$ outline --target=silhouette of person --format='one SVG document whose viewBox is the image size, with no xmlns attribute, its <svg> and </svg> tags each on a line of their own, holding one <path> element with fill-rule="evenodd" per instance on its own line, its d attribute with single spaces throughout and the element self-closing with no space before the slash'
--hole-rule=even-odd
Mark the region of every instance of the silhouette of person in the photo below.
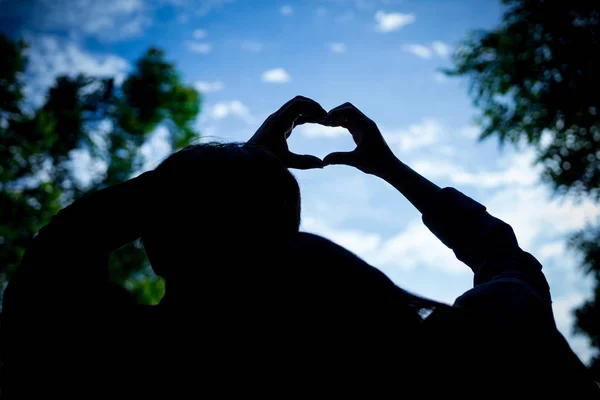
<svg viewBox="0 0 600 400">
<path fill-rule="evenodd" d="M 349 103 L 327 112 L 313 100 L 297 96 L 268 118 L 247 144 L 202 144 L 190 146 L 171 155 L 154 170 L 85 197 L 62 210 L 38 234 L 5 292 L 2 320 L 4 376 L 3 395 L 7 398 L 32 398 L 55 393 L 63 397 L 87 397 L 90 392 L 111 396 L 168 397 L 247 395 L 361 395 L 377 397 L 396 391 L 425 395 L 498 393 L 543 394 L 564 390 L 581 398 L 597 388 L 557 330 L 552 316 L 549 289 L 537 260 L 520 249 L 510 226 L 486 213 L 485 207 L 451 188 L 440 189 L 399 161 L 386 144 L 375 124 Z M 319 236 L 298 232 L 300 221 L 300 190 L 287 168 L 319 168 L 343 163 L 384 179 L 401 192 L 423 215 L 424 224 L 475 272 L 475 287 L 459 298 L 453 308 L 409 293 L 394 285 L 385 275 L 350 252 Z M 166 292 L 159 306 L 137 306 L 123 289 L 111 284 L 106 265 L 111 251 L 140 237 L 155 273 L 165 278 Z M 352 153 L 332 153 L 324 159 L 290 152 L 285 141 L 294 127 L 305 122 L 348 128 L 358 146 Z"/>
</svg>

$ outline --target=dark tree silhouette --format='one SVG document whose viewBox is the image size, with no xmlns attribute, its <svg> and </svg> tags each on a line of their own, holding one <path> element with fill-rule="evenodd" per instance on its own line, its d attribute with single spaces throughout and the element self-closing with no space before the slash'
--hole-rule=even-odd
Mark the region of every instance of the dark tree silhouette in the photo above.
<svg viewBox="0 0 600 400">
<path fill-rule="evenodd" d="M 479 111 L 478 120 L 482 130 L 480 140 L 496 136 L 500 143 L 527 143 L 538 151 L 538 162 L 543 166 L 543 179 L 551 185 L 557 193 L 584 196 L 600 201 L 600 83 L 600 58 L 593 56 L 600 51 L 600 7 L 597 2 L 582 0 L 502 0 L 506 8 L 501 24 L 494 30 L 473 32 L 470 37 L 460 44 L 454 55 L 454 68 L 446 72 L 450 75 L 468 77 L 470 81 L 470 92 Z M 600 266 L 598 246 L 600 239 L 600 229 L 591 226 L 574 236 L 569 243 L 582 254 L 584 270 L 596 279 L 595 296 L 576 311 L 576 331 L 588 335 L 596 349 L 600 349 L 600 296 Z M 600 355 L 596 355 L 592 365 L 596 378 L 600 381 Z"/>
<path fill-rule="evenodd" d="M 0 281 L 3 289 L 20 260 L 28 244 L 37 231 L 60 209 L 86 193 L 123 181 L 140 172 L 144 161 L 139 149 L 158 126 L 167 127 L 173 148 L 182 147 L 196 137 L 192 124 L 200 110 L 200 97 L 196 90 L 183 84 L 174 65 L 166 61 L 164 52 L 152 47 L 138 60 L 136 67 L 119 87 L 112 78 L 102 79 L 81 75 L 74 77 L 60 76 L 48 91 L 42 106 L 34 107 L 24 97 L 24 73 L 28 67 L 25 55 L 26 43 L 12 40 L 0 33 L 0 52 L 5 57 L 0 67 Z M 163 281 L 151 273 L 146 256 L 140 243 L 134 243 L 117 250 L 111 257 L 109 272 L 110 280 L 127 288 L 143 303 L 154 303 L 163 295 Z M 89 184 L 77 179 L 72 160 L 73 150 L 89 152 L 91 159 L 105 165 L 105 173 L 93 175 Z"/>
</svg>

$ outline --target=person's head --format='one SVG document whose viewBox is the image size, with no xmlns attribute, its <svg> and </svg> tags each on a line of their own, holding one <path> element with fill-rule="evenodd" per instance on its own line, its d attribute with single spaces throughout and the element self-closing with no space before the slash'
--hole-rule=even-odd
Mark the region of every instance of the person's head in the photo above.
<svg viewBox="0 0 600 400">
<path fill-rule="evenodd" d="M 296 180 L 275 156 L 260 148 L 234 144 L 203 144 L 188 147 L 170 156 L 155 171 L 159 180 L 152 201 L 155 211 L 148 219 L 146 232 L 142 236 L 153 269 L 167 280 L 167 294 L 175 304 L 190 304 L 198 318 L 187 318 L 194 326 L 199 320 L 213 328 L 216 341 L 226 341 L 233 353 L 245 354 L 255 348 L 274 365 L 306 365 L 298 360 L 320 359 L 323 363 L 312 366 L 314 375 L 325 374 L 331 368 L 344 368 L 349 374 L 354 367 L 401 358 L 403 363 L 411 364 L 419 347 L 422 321 L 421 311 L 437 308 L 439 304 L 413 295 L 399 288 L 382 273 L 339 245 L 315 235 L 298 232 L 300 220 L 300 194 Z M 205 330 L 202 337 L 212 337 Z M 198 307 L 198 300 L 207 307 Z"/>
<path fill-rule="evenodd" d="M 154 271 L 168 281 L 193 279 L 215 271 L 220 264 L 222 270 L 242 260 L 252 263 L 266 258 L 285 243 L 298 229 L 300 221 L 300 194 L 297 182 L 293 176 L 275 156 L 262 148 L 234 143 L 222 144 L 204 143 L 189 146 L 169 156 L 154 171 L 158 182 L 151 200 L 154 207 L 153 213 L 148 216 L 147 227 L 141 237 Z M 243 268 L 254 268 L 252 264 Z"/>
</svg>

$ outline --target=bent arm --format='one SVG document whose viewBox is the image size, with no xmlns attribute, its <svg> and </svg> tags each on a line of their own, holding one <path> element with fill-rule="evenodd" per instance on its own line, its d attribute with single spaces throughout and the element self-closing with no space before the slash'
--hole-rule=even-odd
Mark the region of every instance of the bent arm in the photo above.
<svg viewBox="0 0 600 400">
<path fill-rule="evenodd" d="M 550 303 L 549 288 L 546 279 L 541 271 L 542 267 L 535 258 L 521 249 L 511 227 L 488 213 L 485 207 L 453 188 L 440 188 L 397 159 L 375 174 L 389 183 L 402 193 L 422 214 L 423 222 L 446 246 L 453 250 L 457 258 L 469 266 L 474 273 L 474 283 L 476 287 L 494 282 L 512 282 L 521 285 L 545 303 Z"/>
<path fill-rule="evenodd" d="M 11 307 L 34 306 L 44 307 L 49 303 L 65 299 L 69 303 L 80 303 L 92 301 L 100 293 L 105 294 L 105 285 L 108 279 L 107 262 L 111 251 L 139 237 L 144 218 L 144 207 L 151 179 L 150 173 L 146 173 L 126 182 L 106 188 L 76 201 L 53 217 L 50 223 L 41 229 L 26 252 L 20 265 L 9 285 L 4 300 L 4 308 L 9 311 Z M 92 294 L 97 287 L 103 292 Z M 18 301 L 13 301 L 13 297 L 18 297 Z M 58 304 L 53 304 L 55 310 Z"/>
<path fill-rule="evenodd" d="M 148 188 L 151 184 L 151 175 L 147 173 L 129 181 L 105 189 L 78 200 L 58 213 L 49 224 L 42 228 L 25 253 L 21 264 L 5 290 L 3 302 L 2 323 L 4 373 L 15 393 L 27 393 L 36 386 L 48 379 L 50 384 L 59 386 L 63 383 L 49 379 L 62 374 L 77 382 L 73 375 L 77 371 L 81 379 L 92 378 L 89 366 L 98 364 L 102 358 L 102 350 L 111 322 L 106 306 L 108 275 L 107 263 L 110 251 L 119 247 L 140 236 L 140 229 L 146 214 L 144 205 L 147 201 Z"/>
</svg>

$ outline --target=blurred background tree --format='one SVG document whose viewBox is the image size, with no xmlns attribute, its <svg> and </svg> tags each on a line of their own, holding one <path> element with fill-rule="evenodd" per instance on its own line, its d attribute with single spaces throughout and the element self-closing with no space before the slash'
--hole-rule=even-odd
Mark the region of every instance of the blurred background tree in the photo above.
<svg viewBox="0 0 600 400">
<path fill-rule="evenodd" d="M 502 0 L 506 8 L 501 24 L 494 31 L 477 31 L 459 45 L 453 57 L 454 67 L 446 72 L 452 76 L 466 76 L 470 82 L 470 92 L 480 113 L 477 118 L 482 130 L 480 140 L 496 136 L 500 143 L 524 144 L 535 147 L 538 155 L 537 162 L 543 166 L 543 180 L 552 186 L 556 193 L 564 195 L 588 196 L 600 202 L 600 72 L 600 20 L 600 5 L 596 2 L 584 0 Z M 583 270 L 595 279 L 595 289 L 591 299 L 576 310 L 576 332 L 587 335 L 596 350 L 600 349 L 600 223 L 591 221 L 589 227 L 571 238 L 570 244 L 582 257 Z M 590 366 L 600 382 L 600 355 L 597 351 Z"/>
<path fill-rule="evenodd" d="M 139 149 L 159 126 L 167 129 L 173 149 L 184 146 L 197 136 L 192 124 L 200 110 L 200 97 L 195 89 L 183 85 L 174 65 L 166 61 L 164 52 L 152 47 L 137 61 L 136 67 L 119 87 L 113 78 L 102 79 L 80 75 L 75 77 L 59 76 L 47 93 L 41 107 L 32 107 L 25 97 L 23 77 L 28 63 L 25 56 L 26 42 L 13 40 L 0 33 L 0 52 L 4 58 L 0 68 L 0 281 L 2 291 L 36 232 L 49 221 L 56 212 L 82 195 L 125 180 L 141 172 L 145 160 Z M 164 294 L 164 282 L 153 274 L 140 242 L 135 242 L 112 253 L 109 269 L 109 279 L 131 291 L 140 303 L 155 304 Z M 100 173 L 75 170 L 72 157 L 74 150 L 87 153 L 93 164 L 102 166 Z M 90 176 L 89 182 L 83 182 L 78 177 L 83 171 Z"/>
</svg>

